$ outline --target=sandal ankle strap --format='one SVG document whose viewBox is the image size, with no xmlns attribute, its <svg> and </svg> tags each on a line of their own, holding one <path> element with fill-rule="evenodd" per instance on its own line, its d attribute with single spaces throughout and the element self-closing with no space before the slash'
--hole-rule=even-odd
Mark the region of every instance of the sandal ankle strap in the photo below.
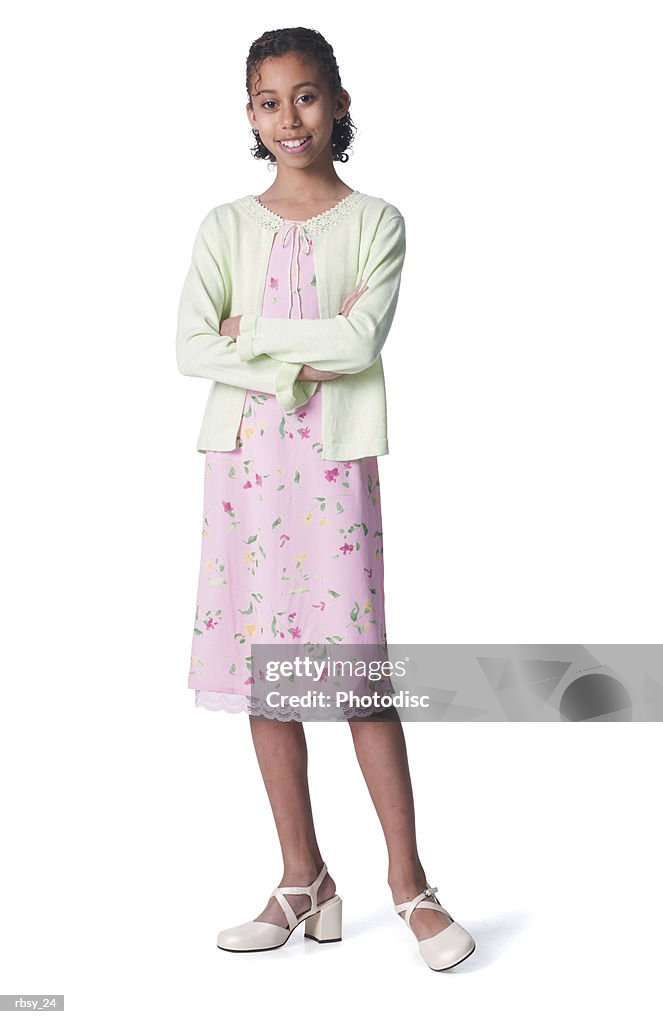
<svg viewBox="0 0 663 1024">
<path fill-rule="evenodd" d="M 277 887 L 273 890 L 272 894 L 276 899 L 284 913 L 291 930 L 305 916 L 311 915 L 317 911 L 318 907 L 317 896 L 319 888 L 327 872 L 327 866 L 325 862 L 315 880 L 309 886 L 285 886 Z M 308 910 L 298 916 L 294 912 L 290 904 L 284 897 L 286 895 L 309 895 L 312 904 Z"/>
<path fill-rule="evenodd" d="M 401 911 L 406 911 L 404 919 L 406 924 L 411 928 L 410 919 L 414 911 L 418 908 L 428 908 L 445 913 L 453 922 L 453 919 L 446 909 L 436 899 L 435 903 L 425 897 L 432 896 L 438 891 L 438 887 L 431 887 L 427 886 L 424 890 L 412 899 L 399 904 L 394 905 L 395 912 L 400 915 Z"/>
</svg>

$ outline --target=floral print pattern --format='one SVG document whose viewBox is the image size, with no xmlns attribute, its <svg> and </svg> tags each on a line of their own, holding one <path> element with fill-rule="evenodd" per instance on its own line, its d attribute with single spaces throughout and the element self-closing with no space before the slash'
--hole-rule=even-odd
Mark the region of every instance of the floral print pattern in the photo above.
<svg viewBox="0 0 663 1024">
<path fill-rule="evenodd" d="M 322 459 L 322 389 L 318 386 L 306 405 L 284 414 L 273 395 L 247 390 L 235 451 L 205 453 L 204 506 L 201 561 L 188 686 L 196 690 L 196 704 L 212 710 L 247 711 L 252 681 L 251 643 L 386 644 L 380 483 L 376 456 L 341 462 Z M 284 221 L 275 235 L 264 290 L 262 315 L 313 319 L 319 317 L 312 237 L 301 227 L 302 222 Z"/>
</svg>

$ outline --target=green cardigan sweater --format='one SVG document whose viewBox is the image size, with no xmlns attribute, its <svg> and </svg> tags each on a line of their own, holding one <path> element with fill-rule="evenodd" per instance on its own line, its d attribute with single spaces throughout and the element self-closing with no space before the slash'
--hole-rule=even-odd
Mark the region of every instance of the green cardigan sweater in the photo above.
<svg viewBox="0 0 663 1024">
<path fill-rule="evenodd" d="M 281 409 L 287 411 L 304 406 L 318 386 L 322 388 L 323 418 L 322 458 L 341 461 L 388 453 L 386 396 L 381 354 L 395 314 L 405 253 L 405 224 L 399 209 L 383 200 L 355 190 L 329 210 L 306 221 L 303 226 L 313 239 L 320 319 L 269 318 L 261 314 L 264 285 L 274 234 L 284 220 L 250 195 L 213 208 L 203 219 L 194 242 L 192 258 L 179 303 L 176 345 L 177 366 L 182 374 L 213 380 L 198 438 L 198 452 L 235 450 L 247 388 L 275 395 Z M 342 376 L 322 382 L 295 380 L 304 363 L 320 369 L 338 372 Z M 344 299 L 361 281 L 369 286 L 346 317 L 339 312 Z M 238 340 L 220 335 L 220 323 L 227 317 L 241 315 Z"/>
</svg>

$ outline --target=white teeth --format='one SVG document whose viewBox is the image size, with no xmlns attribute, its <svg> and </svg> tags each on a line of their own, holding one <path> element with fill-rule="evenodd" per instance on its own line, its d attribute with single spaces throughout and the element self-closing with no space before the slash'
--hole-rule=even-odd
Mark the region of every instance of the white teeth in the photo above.
<svg viewBox="0 0 663 1024">
<path fill-rule="evenodd" d="M 282 145 L 284 145 L 288 148 L 298 148 L 303 142 L 307 141 L 308 137 L 297 140 L 291 140 L 287 141 L 285 140 L 280 140 Z"/>
</svg>

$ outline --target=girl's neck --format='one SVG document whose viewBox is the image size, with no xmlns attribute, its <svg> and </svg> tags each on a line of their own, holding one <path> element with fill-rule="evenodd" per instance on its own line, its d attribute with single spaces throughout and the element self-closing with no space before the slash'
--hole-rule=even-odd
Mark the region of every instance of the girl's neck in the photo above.
<svg viewBox="0 0 663 1024">
<path fill-rule="evenodd" d="M 277 168 L 277 175 L 271 186 L 259 196 L 260 200 L 271 206 L 275 204 L 292 209 L 303 210 L 310 216 L 327 208 L 330 203 L 339 201 L 355 190 L 345 184 L 331 167 L 329 175 L 313 175 L 294 172 L 288 173 Z M 280 209 L 274 211 L 280 214 Z M 321 207 L 316 211 L 315 206 Z"/>
</svg>

